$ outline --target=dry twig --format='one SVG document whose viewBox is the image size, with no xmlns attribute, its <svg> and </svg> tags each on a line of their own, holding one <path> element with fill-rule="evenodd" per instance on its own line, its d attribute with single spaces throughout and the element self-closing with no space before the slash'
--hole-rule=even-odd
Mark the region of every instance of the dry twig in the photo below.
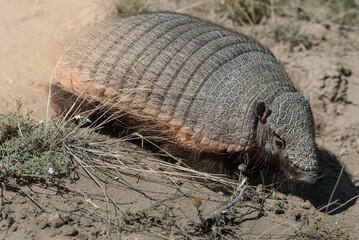
<svg viewBox="0 0 359 240">
<path fill-rule="evenodd" d="M 240 192 L 236 198 L 228 204 L 215 211 L 204 219 L 204 222 L 216 218 L 216 217 L 225 213 L 229 210 L 228 209 L 235 205 L 237 202 L 241 200 L 245 193 L 248 187 L 247 178 L 245 178 L 241 183 L 238 188 L 238 190 L 241 189 Z"/>
</svg>

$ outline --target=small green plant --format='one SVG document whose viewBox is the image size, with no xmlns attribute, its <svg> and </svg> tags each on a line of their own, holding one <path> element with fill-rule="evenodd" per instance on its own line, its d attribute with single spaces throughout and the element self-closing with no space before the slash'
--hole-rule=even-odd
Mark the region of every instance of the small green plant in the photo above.
<svg viewBox="0 0 359 240">
<path fill-rule="evenodd" d="M 151 228 L 156 227 L 169 231 L 170 230 L 172 226 L 174 226 L 176 222 L 176 218 L 170 214 L 170 209 L 167 208 L 159 212 L 159 214 L 153 215 L 149 213 L 149 212 L 145 210 L 137 212 L 133 212 L 129 210 L 126 210 L 126 216 L 127 216 L 124 220 L 125 225 L 122 227 L 127 231 L 134 232 L 138 230 Z"/>
<path fill-rule="evenodd" d="M 46 126 L 45 122 L 36 122 L 30 118 L 31 113 L 25 114 L 21 114 L 21 102 L 18 100 L 16 111 L 0 114 L 0 181 L 5 181 L 11 178 L 20 178 L 29 177 L 33 179 L 39 179 L 47 181 L 51 180 L 56 176 L 67 174 L 70 168 L 69 161 L 70 157 L 69 153 L 66 149 L 67 146 L 74 145 L 80 146 L 86 143 L 85 138 L 76 132 L 78 128 L 76 125 L 68 123 L 62 123 L 54 121 Z"/>
<path fill-rule="evenodd" d="M 269 16 L 269 12 L 270 0 L 222 0 L 220 6 L 219 11 L 229 15 L 227 16 L 233 20 L 242 24 L 257 24 L 261 22 L 264 18 Z"/>
<path fill-rule="evenodd" d="M 140 12 L 145 10 L 147 5 L 146 0 L 112 0 L 118 13 L 120 14 L 129 13 L 133 13 Z"/>
</svg>

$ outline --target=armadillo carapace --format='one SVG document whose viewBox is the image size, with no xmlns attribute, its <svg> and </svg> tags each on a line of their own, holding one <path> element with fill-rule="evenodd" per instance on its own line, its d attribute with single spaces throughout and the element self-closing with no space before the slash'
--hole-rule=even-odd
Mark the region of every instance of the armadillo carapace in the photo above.
<svg viewBox="0 0 359 240">
<path fill-rule="evenodd" d="M 172 140 L 185 150 L 212 153 L 241 152 L 256 150 L 264 153 L 279 162 L 284 173 L 292 179 L 311 183 L 317 179 L 317 168 L 314 120 L 308 100 L 297 91 L 284 69 L 270 51 L 252 38 L 200 19 L 183 14 L 164 12 L 166 13 L 145 13 L 126 16 L 104 22 L 94 27 L 78 40 L 67 53 L 60 67 L 60 87 L 86 99 L 97 99 L 116 109 L 120 109 L 140 118 L 146 119 L 156 125 Z"/>
</svg>

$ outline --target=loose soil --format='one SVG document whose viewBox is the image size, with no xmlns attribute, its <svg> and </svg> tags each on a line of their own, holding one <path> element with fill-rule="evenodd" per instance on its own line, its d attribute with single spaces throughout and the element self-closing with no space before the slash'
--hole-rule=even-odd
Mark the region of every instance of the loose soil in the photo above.
<svg viewBox="0 0 359 240">
<path fill-rule="evenodd" d="M 284 14 L 258 26 L 241 27 L 216 13 L 214 2 L 208 1 L 205 5 L 203 1 L 157 1 L 153 5 L 155 9 L 185 12 L 257 37 L 261 42 L 269 47 L 280 60 L 301 90 L 309 92 L 316 122 L 321 179 L 313 185 L 292 184 L 286 181 L 281 184 L 265 179 L 266 188 L 274 187 L 276 191 L 266 191 L 255 176 L 250 178 L 251 194 L 227 213 L 219 224 L 229 229 L 216 229 L 223 234 L 222 239 L 236 239 L 240 236 L 247 239 L 324 239 L 359 239 L 359 205 L 357 199 L 359 193 L 359 31 L 342 30 L 335 24 L 324 24 L 306 20 L 300 20 L 294 16 Z M 160 174 L 152 174 L 129 171 L 96 171 L 101 189 L 87 172 L 80 169 L 76 175 L 55 184 L 37 183 L 15 184 L 4 190 L 1 200 L 0 225 L 0 239 L 172 239 L 192 236 L 196 239 L 204 238 L 195 226 L 201 215 L 206 216 L 232 199 L 226 190 L 219 187 L 210 187 L 208 182 L 195 182 L 184 179 L 164 177 Z M 20 96 L 26 109 L 34 111 L 33 117 L 39 121 L 45 119 L 48 89 L 52 72 L 71 40 L 79 36 L 86 28 L 107 17 L 108 3 L 92 0 L 72 1 L 68 0 L 56 1 L 28 0 L 24 1 L 0 0 L 0 113 L 14 109 L 16 99 Z M 273 37 L 274 26 L 284 23 L 298 25 L 307 37 L 306 41 L 297 44 L 276 41 Z M 131 143 L 123 143 L 139 151 L 130 158 L 136 159 L 145 158 L 150 153 Z M 154 218 L 149 222 L 134 220 L 135 212 L 142 214 L 144 210 Z M 328 214 L 324 213 L 329 200 L 338 201 L 328 209 L 340 208 Z M 345 166 L 338 185 L 332 197 L 332 193 L 343 165 Z M 124 215 L 132 216 L 132 223 L 122 223 Z M 202 200 L 201 213 L 197 211 L 195 201 Z"/>
</svg>

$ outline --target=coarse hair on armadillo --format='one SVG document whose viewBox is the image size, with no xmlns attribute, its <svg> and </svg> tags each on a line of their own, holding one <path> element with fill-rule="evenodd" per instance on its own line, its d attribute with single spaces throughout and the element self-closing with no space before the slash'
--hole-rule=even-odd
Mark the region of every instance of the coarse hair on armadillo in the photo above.
<svg viewBox="0 0 359 240">
<path fill-rule="evenodd" d="M 91 103 L 102 107 L 108 111 L 124 113 L 133 124 L 153 134 L 156 131 L 176 143 L 180 148 L 188 151 L 209 153 L 242 152 L 251 149 L 266 149 L 264 145 L 276 135 L 281 136 L 280 130 L 270 118 L 271 111 L 270 107 L 277 97 L 287 93 L 293 93 L 294 99 L 299 94 L 282 66 L 269 50 L 252 38 L 217 25 L 188 15 L 167 12 L 135 14 L 110 20 L 96 25 L 74 44 L 61 63 L 59 70 L 59 80 L 57 88 L 80 97 Z M 306 171 L 316 167 L 311 161 L 300 169 Z M 277 130 L 268 130 L 271 123 Z M 310 116 L 306 122 L 312 124 Z"/>
</svg>

